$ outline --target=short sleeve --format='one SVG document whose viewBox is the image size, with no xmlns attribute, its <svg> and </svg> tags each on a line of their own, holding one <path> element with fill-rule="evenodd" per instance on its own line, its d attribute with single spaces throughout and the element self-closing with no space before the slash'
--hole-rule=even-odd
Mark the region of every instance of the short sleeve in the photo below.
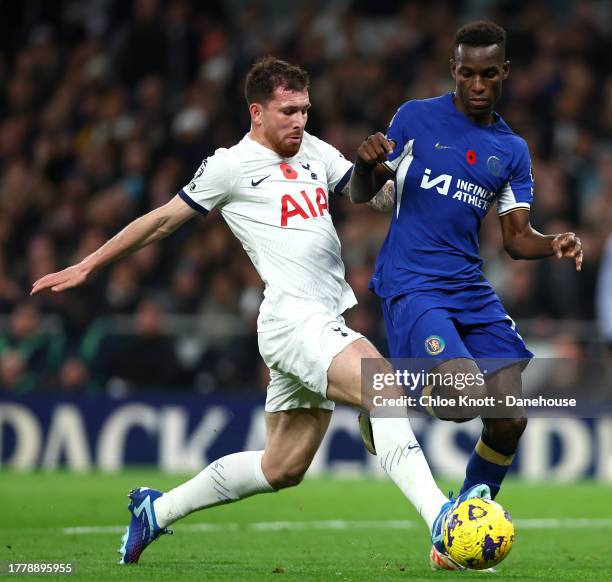
<svg viewBox="0 0 612 582">
<path fill-rule="evenodd" d="M 352 172 L 353 164 L 345 158 L 341 152 L 331 145 L 318 138 L 314 138 L 317 145 L 321 156 L 325 165 L 327 182 L 329 191 L 334 193 L 340 195 L 350 178 Z"/>
<path fill-rule="evenodd" d="M 415 127 L 414 121 L 416 105 L 415 101 L 408 101 L 399 107 L 392 119 L 387 130 L 386 137 L 387 139 L 395 142 L 395 147 L 392 153 L 388 156 L 388 160 L 383 164 L 394 174 L 405 155 L 410 155 L 413 141 L 413 136 L 410 135 L 410 129 Z"/>
<path fill-rule="evenodd" d="M 190 182 L 179 192 L 179 196 L 191 207 L 205 214 L 214 209 L 222 207 L 229 199 L 234 181 L 235 173 L 234 164 L 227 149 L 219 149 L 211 156 L 204 159 Z"/>
<path fill-rule="evenodd" d="M 534 183 L 531 166 L 531 161 L 527 144 L 524 140 L 520 140 L 517 144 L 511 170 L 510 176 L 498 194 L 497 201 L 497 211 L 500 216 L 521 208 L 529 210 L 533 200 L 533 193 Z"/>
</svg>

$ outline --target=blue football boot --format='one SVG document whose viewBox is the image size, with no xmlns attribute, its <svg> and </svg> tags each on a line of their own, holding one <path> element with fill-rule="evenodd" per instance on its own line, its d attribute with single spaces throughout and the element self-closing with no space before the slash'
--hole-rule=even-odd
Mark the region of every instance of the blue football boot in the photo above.
<svg viewBox="0 0 612 582">
<path fill-rule="evenodd" d="M 141 487 L 132 490 L 128 495 L 131 501 L 127 508 L 131 514 L 131 520 L 122 539 L 122 545 L 118 551 L 121 555 L 120 564 L 128 564 L 137 563 L 142 553 L 148 545 L 161 535 L 173 532 L 167 528 L 160 528 L 157 523 L 153 506 L 153 502 L 163 494 L 162 491 Z"/>
<path fill-rule="evenodd" d="M 432 526 L 431 539 L 433 546 L 440 554 L 447 555 L 446 549 L 444 545 L 444 526 L 448 518 L 459 504 L 468 499 L 475 498 L 491 499 L 491 494 L 489 486 L 485 484 L 478 484 L 473 486 L 455 499 L 452 498 L 447 502 L 442 505 L 441 509 Z"/>
</svg>

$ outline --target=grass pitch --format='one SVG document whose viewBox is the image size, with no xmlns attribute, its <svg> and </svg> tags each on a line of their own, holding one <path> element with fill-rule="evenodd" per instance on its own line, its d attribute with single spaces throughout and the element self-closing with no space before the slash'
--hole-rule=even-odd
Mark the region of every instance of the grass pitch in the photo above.
<svg viewBox="0 0 612 582">
<path fill-rule="evenodd" d="M 429 572 L 427 532 L 423 523 L 399 491 L 387 480 L 347 480 L 327 479 L 307 480 L 297 488 L 199 512 L 174 525 L 174 536 L 163 536 L 145 551 L 139 565 L 126 567 L 116 564 L 121 533 L 128 520 L 126 492 L 140 484 L 168 490 L 185 479 L 155 472 L 134 470 L 114 475 L 50 473 L 20 474 L 0 471 L 0 562 L 74 562 L 74 579 L 109 580 L 275 580 L 404 580 L 408 581 L 440 579 L 483 580 L 484 573 Z M 516 519 L 517 538 L 511 555 L 498 567 L 497 580 L 612 581 L 612 487 L 588 482 L 569 485 L 537 485 L 508 481 L 498 499 Z"/>
</svg>

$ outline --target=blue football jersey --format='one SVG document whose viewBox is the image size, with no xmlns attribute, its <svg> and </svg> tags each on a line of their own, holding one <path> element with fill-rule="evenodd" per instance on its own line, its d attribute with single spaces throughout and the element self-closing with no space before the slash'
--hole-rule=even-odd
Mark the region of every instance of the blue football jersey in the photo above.
<svg viewBox="0 0 612 582">
<path fill-rule="evenodd" d="M 396 145 L 386 164 L 395 175 L 396 199 L 389 232 L 379 254 L 370 287 L 381 297 L 389 298 L 414 290 L 441 289 L 464 289 L 473 285 L 488 285 L 481 272 L 482 260 L 479 255 L 479 231 L 482 220 L 495 202 L 499 216 L 521 207 L 529 210 L 533 197 L 533 182 L 530 157 L 526 142 L 514 133 L 498 114 L 493 125 L 484 126 L 474 123 L 454 106 L 452 93 L 430 99 L 408 101 L 399 108 L 388 129 L 387 138 L 395 141 Z"/>
</svg>

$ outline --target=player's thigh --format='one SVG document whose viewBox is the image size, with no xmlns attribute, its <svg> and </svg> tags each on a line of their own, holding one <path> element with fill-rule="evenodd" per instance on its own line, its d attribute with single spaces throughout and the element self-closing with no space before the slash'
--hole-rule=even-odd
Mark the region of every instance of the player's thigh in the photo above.
<svg viewBox="0 0 612 582">
<path fill-rule="evenodd" d="M 435 389 L 436 393 L 443 398 L 450 398 L 456 401 L 459 397 L 463 396 L 469 399 L 476 400 L 482 399 L 487 395 L 487 391 L 484 374 L 483 374 L 474 360 L 469 358 L 454 358 L 441 363 L 432 369 L 431 380 L 430 386 Z M 466 417 L 461 417 L 457 420 L 468 420 L 474 417 L 471 413 Z M 477 405 L 471 405 L 466 407 L 470 410 L 477 408 Z"/>
<path fill-rule="evenodd" d="M 507 366 L 488 376 L 487 379 L 487 390 L 489 395 L 498 398 L 502 398 L 506 396 L 513 396 L 520 397 L 522 394 L 522 376 L 523 364 L 519 363 L 515 363 Z"/>
<path fill-rule="evenodd" d="M 455 313 L 443 308 L 436 307 L 425 311 L 413 320 L 405 332 L 403 341 L 406 349 L 413 357 L 406 359 L 393 359 L 394 366 L 401 369 L 416 370 L 423 373 L 424 380 L 415 389 L 424 396 L 419 402 L 431 413 L 441 419 L 462 422 L 472 419 L 480 414 L 480 400 L 486 396 L 484 378 L 465 343 L 457 325 Z"/>
<path fill-rule="evenodd" d="M 259 333 L 260 352 L 266 363 L 274 373 L 269 386 L 266 407 L 267 412 L 306 407 L 333 409 L 333 402 L 328 399 L 328 374 L 334 360 L 351 345 L 363 339 L 362 335 L 347 327 L 342 317 L 323 312 L 316 312 L 298 321 L 290 322 L 285 329 Z M 309 391 L 311 395 L 305 395 L 304 390 Z"/>
<path fill-rule="evenodd" d="M 436 366 L 425 376 L 427 383 L 422 389 L 422 398 L 421 403 L 429 413 L 442 420 L 450 420 L 454 422 L 465 422 L 473 419 L 481 415 L 487 393 L 484 376 L 473 359 L 465 358 L 454 358 L 445 361 Z"/>
<path fill-rule="evenodd" d="M 367 411 L 371 411 L 374 394 L 372 378 L 374 374 L 393 374 L 393 368 L 367 339 L 362 337 L 347 346 L 333 358 L 327 374 L 328 379 L 327 398 L 332 401 L 360 408 Z M 392 385 L 385 388 L 386 396 L 395 397 L 403 394 L 401 388 Z"/>
<path fill-rule="evenodd" d="M 493 417 L 524 418 L 525 412 L 522 407 L 505 406 L 507 396 L 521 397 L 522 393 L 522 372 L 533 356 L 527 348 L 512 319 L 506 314 L 505 319 L 500 317 L 493 321 L 470 328 L 464 339 L 471 352 L 473 353 L 480 368 L 486 370 L 488 395 L 494 397 L 496 403 L 502 402 L 502 406 L 496 406 L 491 415 Z M 522 431 L 526 422 L 520 421 L 513 432 Z M 500 304 L 497 309 L 503 309 Z"/>
<path fill-rule="evenodd" d="M 297 409 L 266 413 L 266 446 L 262 461 L 262 468 L 267 478 L 273 486 L 288 481 L 292 484 L 299 481 L 310 465 L 325 435 L 331 419 L 332 411 L 318 408 L 297 408 Z"/>
</svg>

